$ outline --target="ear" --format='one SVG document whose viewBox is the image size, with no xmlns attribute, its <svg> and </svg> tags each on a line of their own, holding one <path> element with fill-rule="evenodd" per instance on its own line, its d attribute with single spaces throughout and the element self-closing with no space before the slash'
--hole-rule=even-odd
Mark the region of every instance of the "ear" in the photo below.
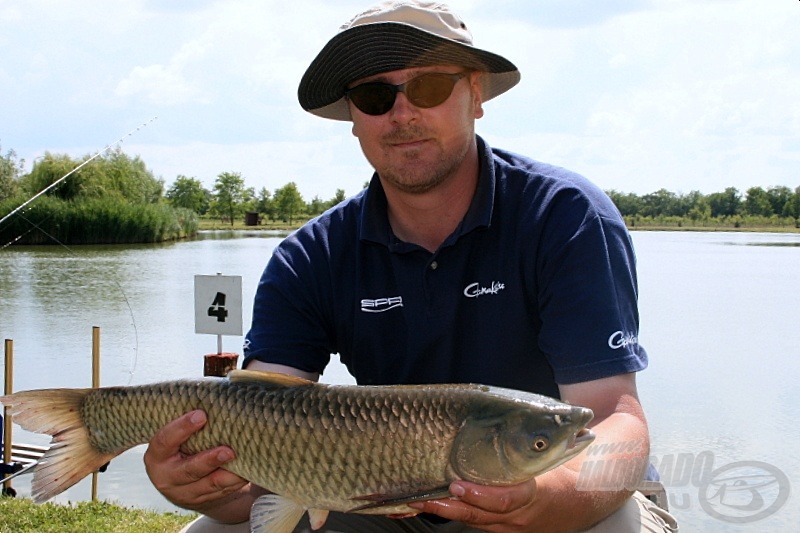
<svg viewBox="0 0 800 533">
<path fill-rule="evenodd" d="M 483 73 L 479 71 L 474 71 L 470 73 L 470 83 L 474 118 L 479 119 L 484 115 L 484 111 L 482 107 L 483 95 L 483 86 L 482 81 Z"/>
</svg>

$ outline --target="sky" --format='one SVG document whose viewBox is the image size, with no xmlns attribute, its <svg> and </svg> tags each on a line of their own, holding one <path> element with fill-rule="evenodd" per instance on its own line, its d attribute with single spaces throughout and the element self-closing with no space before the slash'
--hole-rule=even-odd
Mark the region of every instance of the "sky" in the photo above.
<svg viewBox="0 0 800 533">
<path fill-rule="evenodd" d="M 240 172 L 248 187 L 272 191 L 294 181 L 306 200 L 332 198 L 340 188 L 349 196 L 358 192 L 373 174 L 346 122 L 324 120 L 301 110 L 296 98 L 297 85 L 307 66 L 340 25 L 373 2 L 344 0 L 182 0 L 0 0 L 0 152 L 14 150 L 27 169 L 47 152 L 80 157 L 94 153 L 124 137 L 121 148 L 128 155 L 139 156 L 168 189 L 178 175 L 198 178 L 210 189 L 220 172 Z M 502 55 L 517 65 L 523 76 L 519 85 L 487 104 L 475 130 L 491 144 L 579 172 L 604 189 L 644 195 L 663 188 L 681 195 L 695 190 L 708 194 L 736 186 L 742 193 L 751 187 L 800 186 L 800 2 L 794 0 L 454 0 L 448 3 L 467 22 L 476 46 Z"/>
</svg>

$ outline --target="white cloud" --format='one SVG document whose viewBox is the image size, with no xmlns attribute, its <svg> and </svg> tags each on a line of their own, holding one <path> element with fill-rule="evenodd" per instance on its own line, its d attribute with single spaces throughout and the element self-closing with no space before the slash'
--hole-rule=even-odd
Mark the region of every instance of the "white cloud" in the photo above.
<svg viewBox="0 0 800 533">
<path fill-rule="evenodd" d="M 800 5 L 782 0 L 635 0 L 595 1 L 451 0 L 470 26 L 477 46 L 505 55 L 521 68 L 522 84 L 487 105 L 477 129 L 493 144 L 580 171 L 605 188 L 644 193 L 659 189 L 712 192 L 726 187 L 783 184 L 797 186 L 800 155 L 800 43 L 795 35 L 800 23 Z M 298 109 L 296 87 L 307 64 L 343 22 L 372 0 L 296 0 L 290 6 L 273 0 L 196 1 L 179 3 L 125 0 L 113 4 L 9 0 L 0 10 L 17 14 L 15 20 L 0 18 L 0 39 L 4 59 L 0 72 L 0 140 L 29 161 L 46 150 L 81 154 L 95 150 L 155 114 L 162 118 L 134 139 L 147 165 L 169 182 L 179 173 L 211 180 L 221 171 L 241 171 L 251 186 L 271 188 L 296 180 L 305 196 L 331 197 L 338 187 L 354 194 L 371 173 L 346 125 L 316 118 Z"/>
<path fill-rule="evenodd" d="M 134 67 L 128 77 L 120 81 L 115 90 L 116 96 L 127 97 L 141 95 L 153 103 L 159 105 L 171 105 L 185 103 L 190 101 L 201 102 L 208 101 L 203 98 L 200 90 L 189 83 L 178 69 L 161 65 L 151 65 L 146 67 Z"/>
</svg>

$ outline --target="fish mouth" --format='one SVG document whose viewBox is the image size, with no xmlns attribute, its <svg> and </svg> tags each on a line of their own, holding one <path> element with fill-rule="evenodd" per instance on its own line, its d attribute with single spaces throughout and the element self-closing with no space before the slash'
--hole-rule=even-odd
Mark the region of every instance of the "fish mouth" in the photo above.
<svg viewBox="0 0 800 533">
<path fill-rule="evenodd" d="M 567 451 L 576 454 L 583 450 L 587 446 L 595 439 L 595 435 L 589 428 L 582 428 L 571 436 L 567 443 Z"/>
</svg>

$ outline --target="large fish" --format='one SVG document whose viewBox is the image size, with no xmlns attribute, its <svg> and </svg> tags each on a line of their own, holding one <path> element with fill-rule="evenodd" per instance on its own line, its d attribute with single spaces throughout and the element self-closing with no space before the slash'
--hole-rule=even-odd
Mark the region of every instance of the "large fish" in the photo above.
<svg viewBox="0 0 800 533">
<path fill-rule="evenodd" d="M 125 450 L 148 441 L 164 424 L 193 409 L 204 409 L 209 422 L 185 444 L 184 451 L 190 454 L 223 444 L 235 449 L 236 458 L 224 467 L 273 493 L 258 499 L 251 514 L 252 531 L 290 532 L 307 510 L 314 526 L 322 526 L 329 511 L 381 514 L 415 514 L 408 502 L 447 496 L 449 483 L 459 479 L 490 485 L 512 485 L 527 480 L 574 457 L 595 438 L 585 426 L 593 417 L 591 410 L 530 393 L 479 385 L 337 386 L 319 384 L 286 375 L 237 370 L 227 377 L 167 382 L 141 386 L 88 389 L 52 389 L 25 391 L 0 398 L 18 424 L 30 431 L 53 435 L 52 445 L 35 469 L 32 484 L 32 498 L 39 503 L 59 494 Z"/>
</svg>

